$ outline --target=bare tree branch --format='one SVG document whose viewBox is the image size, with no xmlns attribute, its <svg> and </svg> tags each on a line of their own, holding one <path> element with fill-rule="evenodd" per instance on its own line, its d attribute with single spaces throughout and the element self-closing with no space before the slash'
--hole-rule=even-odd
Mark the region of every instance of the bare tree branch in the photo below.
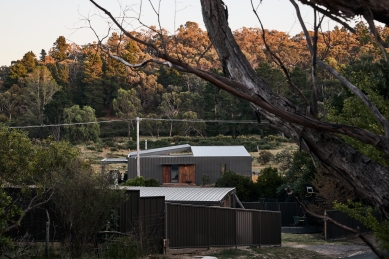
<svg viewBox="0 0 389 259">
<path fill-rule="evenodd" d="M 320 66 L 326 70 L 336 78 L 346 87 L 357 96 L 360 98 L 365 105 L 371 112 L 378 122 L 384 127 L 386 138 L 384 141 L 389 142 L 389 122 L 381 113 L 374 104 L 359 88 L 354 85 L 341 75 L 334 69 L 322 61 L 317 59 L 316 61 Z M 294 6 L 296 10 L 297 15 L 303 30 L 307 41 L 308 48 L 313 56 L 314 53 L 313 46 L 308 32 L 303 21 L 300 11 L 298 6 L 294 0 L 289 0 Z"/>
<path fill-rule="evenodd" d="M 281 60 L 276 54 L 272 52 L 268 44 L 267 43 L 265 35 L 265 31 L 261 20 L 255 8 L 254 7 L 253 1 L 251 0 L 251 3 L 253 11 L 257 18 L 261 26 L 262 32 L 262 38 L 264 43 L 267 50 L 270 54 L 273 59 L 275 59 L 277 65 L 280 66 L 284 73 L 287 78 L 287 80 L 288 84 L 296 90 L 300 95 L 303 99 L 306 105 L 306 107 L 307 115 L 311 114 L 310 111 L 309 107 L 310 107 L 308 102 L 302 92 L 292 81 L 288 70 L 285 66 Z"/>
</svg>

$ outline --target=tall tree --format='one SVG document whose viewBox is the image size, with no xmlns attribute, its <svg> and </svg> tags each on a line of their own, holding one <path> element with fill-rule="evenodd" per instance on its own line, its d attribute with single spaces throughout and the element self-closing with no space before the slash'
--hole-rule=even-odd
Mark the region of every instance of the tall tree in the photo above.
<svg viewBox="0 0 389 259">
<path fill-rule="evenodd" d="M 25 79 L 26 86 L 25 90 L 28 92 L 30 99 L 29 107 L 37 117 L 40 124 L 43 124 L 45 104 L 46 106 L 51 100 L 54 94 L 62 88 L 60 87 L 52 77 L 50 71 L 44 66 L 37 66 Z"/>
<path fill-rule="evenodd" d="M 71 125 L 66 126 L 66 130 L 68 139 L 73 142 L 88 141 L 97 141 L 99 137 L 100 131 L 100 126 L 95 122 L 97 122 L 94 109 L 89 106 L 85 106 L 81 109 L 77 104 L 72 106 L 64 109 L 64 122 Z"/>
<path fill-rule="evenodd" d="M 141 116 L 140 112 L 141 110 L 141 104 L 139 98 L 137 97 L 137 93 L 135 89 L 126 90 L 122 89 L 118 89 L 118 97 L 113 100 L 113 108 L 116 113 L 116 116 L 123 119 L 127 120 L 128 130 L 128 136 L 130 139 L 131 135 L 132 120 L 136 118 Z"/>
<path fill-rule="evenodd" d="M 160 33 L 161 41 L 149 41 L 138 38 L 125 30 L 117 20 L 105 9 L 90 0 L 96 6 L 109 16 L 125 35 L 150 49 L 155 58 L 154 62 L 167 65 L 181 71 L 192 73 L 237 96 L 250 102 L 255 111 L 261 114 L 270 124 L 291 137 L 313 156 L 318 161 L 335 177 L 341 180 L 344 185 L 352 189 L 361 198 L 378 207 L 384 212 L 384 208 L 389 208 L 389 169 L 375 161 L 365 156 L 354 147 L 346 143 L 338 135 L 344 135 L 371 146 L 384 153 L 387 158 L 389 157 L 389 122 L 360 90 L 319 59 L 314 50 L 312 37 L 306 32 L 305 36 L 309 51 L 316 63 L 341 81 L 344 86 L 361 98 L 384 130 L 385 134 L 383 135 L 355 126 L 326 122 L 317 118 L 315 113 L 311 113 L 308 101 L 304 110 L 299 110 L 296 104 L 286 98 L 275 93 L 261 77 L 257 75 L 238 45 L 228 24 L 228 13 L 227 6 L 220 0 L 201 0 L 203 18 L 211 42 L 216 50 L 223 69 L 228 76 L 223 77 L 195 67 L 177 58 L 166 50 L 165 38 Z M 343 0 L 329 1 L 313 1 L 299 0 L 318 9 L 317 3 L 329 8 L 332 17 L 340 16 L 346 18 L 361 14 L 371 23 L 374 18 L 389 25 L 389 2 L 381 0 L 374 0 L 367 3 L 363 2 L 357 3 Z M 363 10 L 371 10 L 363 14 Z M 127 65 L 135 67 L 132 63 Z"/>
<path fill-rule="evenodd" d="M 69 43 L 68 45 L 64 36 L 59 36 L 55 42 L 53 43 L 53 47 L 50 49 L 49 54 L 52 57 L 57 61 L 61 61 L 66 59 L 68 55 L 68 53 Z"/>
</svg>

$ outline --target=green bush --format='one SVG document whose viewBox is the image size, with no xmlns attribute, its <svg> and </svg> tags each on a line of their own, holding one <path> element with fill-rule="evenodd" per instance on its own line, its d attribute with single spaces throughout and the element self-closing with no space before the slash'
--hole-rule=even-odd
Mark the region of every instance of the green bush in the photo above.
<svg viewBox="0 0 389 259">
<path fill-rule="evenodd" d="M 159 181 L 157 179 L 153 178 L 148 178 L 150 179 L 146 179 L 144 180 L 146 188 L 147 187 L 159 187 L 160 185 Z"/>
<path fill-rule="evenodd" d="M 265 165 L 270 162 L 273 158 L 274 156 L 271 152 L 267 151 L 260 151 L 259 154 L 259 158 L 258 156 L 257 160 L 261 165 Z"/>
<path fill-rule="evenodd" d="M 284 183 L 284 179 L 280 176 L 276 168 L 268 167 L 261 170 L 261 174 L 258 176 L 256 184 L 255 184 L 259 193 L 259 196 L 263 198 L 276 198 L 277 196 L 277 189 Z"/>
<path fill-rule="evenodd" d="M 132 179 L 129 179 L 125 182 L 122 184 L 125 186 L 141 186 L 152 187 L 156 187 L 160 186 L 160 184 L 158 180 L 153 178 L 145 179 L 141 176 L 137 177 L 139 176 L 136 177 Z"/>
<path fill-rule="evenodd" d="M 258 193 L 254 184 L 250 178 L 251 177 L 241 175 L 233 172 L 231 171 L 227 171 L 222 174 L 222 177 L 217 180 L 215 184 L 215 187 L 235 187 L 236 189 L 236 194 L 241 201 L 245 201 L 249 202 L 258 200 Z"/>
</svg>

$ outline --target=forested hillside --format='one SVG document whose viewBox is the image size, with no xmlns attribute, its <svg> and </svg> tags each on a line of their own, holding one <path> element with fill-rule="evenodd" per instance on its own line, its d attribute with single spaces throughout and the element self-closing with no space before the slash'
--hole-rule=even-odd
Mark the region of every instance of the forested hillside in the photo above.
<svg viewBox="0 0 389 259">
<path fill-rule="evenodd" d="M 239 99 L 194 76 L 161 66 L 149 65 L 140 69 L 132 69 L 107 56 L 95 42 L 83 47 L 68 43 L 63 36 L 58 36 L 50 50 L 43 50 L 39 53 L 28 52 L 10 65 L 1 67 L 0 76 L 0 121 L 11 126 L 55 124 L 87 121 L 119 119 L 128 120 L 138 117 L 166 119 L 241 120 L 257 120 L 248 102 Z M 389 65 L 381 61 L 381 53 L 366 24 L 358 23 L 355 35 L 342 27 L 318 34 L 318 57 L 349 78 L 364 91 L 382 103 L 382 112 L 388 114 L 388 108 L 384 103 L 388 98 Z M 289 86 L 285 76 L 264 46 L 261 30 L 256 28 L 243 28 L 234 32 L 237 41 L 250 63 L 276 92 L 285 96 L 304 107 L 304 100 L 299 92 Z M 166 34 L 168 51 L 175 57 L 205 70 L 212 70 L 223 75 L 216 52 L 211 45 L 206 32 L 193 22 L 188 22 L 178 28 L 175 35 Z M 311 89 L 311 58 L 306 46 L 304 34 L 292 35 L 277 31 L 266 31 L 266 39 L 272 51 L 281 58 L 289 71 L 292 81 L 297 82 L 303 95 L 309 97 Z M 330 75 L 322 70 L 318 70 L 319 100 L 319 113 L 341 122 L 355 123 L 362 127 L 375 128 L 375 122 L 358 121 L 358 116 L 370 116 L 358 108 L 362 105 Z M 151 120 L 142 122 L 142 134 L 155 136 L 190 135 L 211 136 L 221 134 L 228 134 L 234 136 L 253 133 L 266 133 L 266 128 L 257 125 L 201 123 L 171 123 Z M 149 56 L 150 50 L 122 35 L 113 32 L 103 44 L 106 48 L 118 53 L 128 62 L 137 63 L 146 60 Z M 41 137 L 52 135 L 56 140 L 64 137 L 60 127 L 49 127 L 44 129 L 30 129 L 32 136 Z M 159 40 L 152 29 L 132 32 L 137 37 L 146 41 L 154 39 Z M 131 134 L 133 122 L 121 123 L 122 130 L 117 134 Z M 385 42 L 389 42 L 389 28 L 377 28 Z M 98 136 L 89 136 L 92 140 Z M 71 133 L 67 132 L 69 138 Z"/>
</svg>

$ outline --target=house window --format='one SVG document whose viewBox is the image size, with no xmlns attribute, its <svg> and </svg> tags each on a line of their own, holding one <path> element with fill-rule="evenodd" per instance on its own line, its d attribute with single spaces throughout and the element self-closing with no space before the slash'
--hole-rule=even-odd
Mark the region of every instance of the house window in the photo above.
<svg viewBox="0 0 389 259">
<path fill-rule="evenodd" d="M 171 168 L 171 183 L 178 183 L 179 181 L 179 172 L 178 165 L 172 165 Z"/>
</svg>

